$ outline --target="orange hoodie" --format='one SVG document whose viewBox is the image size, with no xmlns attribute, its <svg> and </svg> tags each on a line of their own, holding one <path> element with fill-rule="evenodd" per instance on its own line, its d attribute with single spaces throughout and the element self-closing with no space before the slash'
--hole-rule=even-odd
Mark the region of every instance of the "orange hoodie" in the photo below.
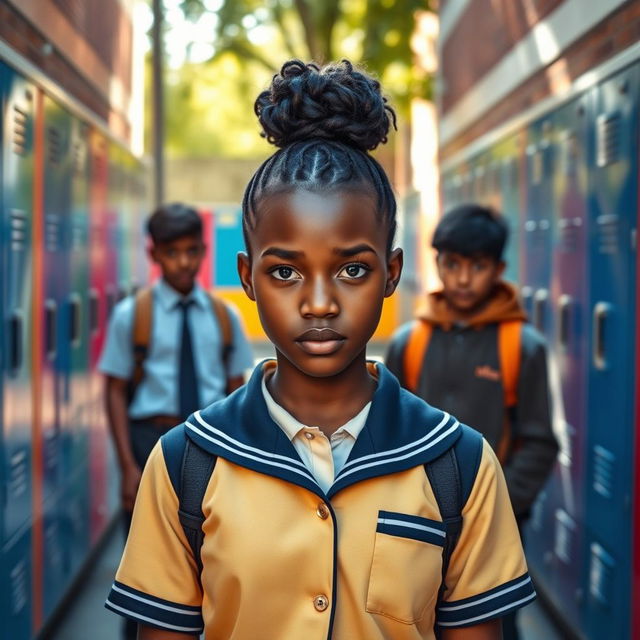
<svg viewBox="0 0 640 640">
<path fill-rule="evenodd" d="M 467 326 L 481 328 L 489 324 L 502 322 L 510 320 L 527 320 L 526 312 L 522 306 L 516 287 L 505 281 L 501 281 L 492 294 L 488 304 L 475 315 L 468 319 Z M 422 319 L 447 331 L 451 329 L 454 323 L 454 316 L 442 290 L 428 294 L 425 306 L 418 312 L 418 318 Z"/>
</svg>

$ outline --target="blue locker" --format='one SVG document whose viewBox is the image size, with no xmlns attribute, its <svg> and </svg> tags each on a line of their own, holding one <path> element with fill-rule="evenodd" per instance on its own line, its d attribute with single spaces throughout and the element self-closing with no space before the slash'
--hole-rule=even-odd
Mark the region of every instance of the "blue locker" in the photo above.
<svg viewBox="0 0 640 640">
<path fill-rule="evenodd" d="M 638 207 L 638 161 L 640 66 L 634 65 L 594 89 L 595 117 L 592 123 L 595 151 L 590 174 L 589 221 L 590 339 L 590 363 L 588 375 L 588 413 L 586 507 L 587 542 L 585 564 L 585 626 L 591 638 L 629 638 L 632 511 L 632 480 L 634 429 L 633 392 L 634 388 L 635 306 L 635 270 L 636 252 L 634 240 Z"/>
<path fill-rule="evenodd" d="M 520 244 L 521 224 L 520 179 L 521 151 L 520 146 L 521 134 L 514 134 L 495 145 L 493 152 L 496 159 L 497 183 L 497 188 L 499 192 L 499 210 L 505 218 L 509 227 L 509 239 L 504 256 L 506 262 L 505 279 L 514 282 L 520 282 Z"/>
<path fill-rule="evenodd" d="M 216 287 L 231 287 L 236 288 L 240 286 L 236 265 L 238 251 L 245 251 L 242 230 L 242 209 L 235 205 L 216 207 L 214 211 L 215 241 L 213 249 L 214 255 L 214 283 Z"/>
<path fill-rule="evenodd" d="M 0 62 L 0 92 L 3 115 L 3 159 L 1 215 L 2 226 L 3 332 L 4 365 L 2 374 L 4 391 L 3 416 L 3 457 L 5 496 L 2 540 L 5 544 L 21 529 L 30 522 L 32 514 L 31 443 L 31 330 L 32 319 L 31 292 L 32 216 L 33 167 L 34 153 L 33 140 L 35 96 L 34 87 Z"/>
<path fill-rule="evenodd" d="M 549 533 L 553 547 L 550 563 L 543 568 L 546 585 L 550 587 L 554 603 L 573 628 L 580 629 L 581 621 L 583 573 L 582 557 L 585 537 L 584 514 L 584 466 L 586 431 L 586 376 L 588 345 L 586 329 L 588 322 L 588 290 L 586 245 L 587 241 L 587 209 L 588 169 L 591 155 L 589 125 L 592 114 L 590 93 L 559 108 L 553 115 L 556 167 L 552 202 L 555 215 L 553 222 L 553 273 L 551 287 L 551 306 L 555 320 L 555 332 L 549 343 L 549 365 L 553 399 L 554 421 L 560 448 L 557 464 L 546 489 L 553 528 Z"/>
<path fill-rule="evenodd" d="M 0 610 L 2 614 L 0 629 L 0 640 L 25 640 L 32 637 L 31 597 L 32 587 L 31 526 L 27 525 L 16 532 L 11 542 L 3 546 L 0 558 L 0 576 L 2 576 L 2 589 L 0 593 Z"/>
<path fill-rule="evenodd" d="M 555 156 L 552 141 L 553 130 L 551 116 L 546 116 L 528 126 L 525 162 L 526 188 L 526 207 L 523 218 L 522 240 L 523 254 L 521 279 L 523 286 L 523 298 L 530 321 L 550 342 L 553 334 L 553 319 L 550 311 L 549 292 L 552 269 L 552 221 L 554 217 L 552 194 L 555 165 Z M 548 532 L 553 530 L 555 506 L 554 497 L 545 487 L 540 493 L 533 507 L 527 530 L 527 557 L 536 576 L 543 584 L 548 576 L 547 569 L 552 557 L 552 540 Z"/>
</svg>

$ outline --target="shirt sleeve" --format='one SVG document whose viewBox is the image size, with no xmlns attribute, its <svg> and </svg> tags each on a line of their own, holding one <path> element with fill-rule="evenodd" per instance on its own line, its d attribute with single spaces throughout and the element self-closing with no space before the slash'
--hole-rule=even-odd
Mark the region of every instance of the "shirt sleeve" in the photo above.
<svg viewBox="0 0 640 640">
<path fill-rule="evenodd" d="M 202 593 L 195 562 L 178 517 L 178 500 L 167 471 L 161 443 L 157 443 L 152 452 L 145 467 L 136 500 L 130 532 L 116 577 L 105 606 L 113 612 L 146 625 L 171 631 L 198 635 L 204 630 L 201 611 Z"/>
<path fill-rule="evenodd" d="M 134 366 L 132 348 L 132 337 L 134 306 L 134 298 L 126 298 L 115 306 L 108 325 L 106 338 L 98 368 L 101 373 L 123 379 L 130 379 L 133 373 Z"/>
<path fill-rule="evenodd" d="M 227 305 L 231 322 L 233 339 L 231 353 L 229 360 L 229 377 L 235 377 L 241 375 L 248 369 L 252 369 L 254 365 L 253 353 L 250 345 L 246 337 L 242 323 L 236 310 Z"/>
<path fill-rule="evenodd" d="M 437 622 L 442 627 L 463 627 L 476 625 L 500 617 L 531 602 L 535 597 L 535 591 L 528 573 L 520 538 L 503 475 L 498 460 L 485 440 L 482 456 L 472 491 L 463 510 L 463 524 L 460 538 L 452 555 L 445 582 L 448 588 L 437 610 Z"/>
</svg>

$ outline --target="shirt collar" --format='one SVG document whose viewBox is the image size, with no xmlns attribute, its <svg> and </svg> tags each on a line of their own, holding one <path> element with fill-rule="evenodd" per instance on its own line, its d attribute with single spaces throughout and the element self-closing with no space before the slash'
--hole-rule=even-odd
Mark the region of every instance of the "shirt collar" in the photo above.
<svg viewBox="0 0 640 640">
<path fill-rule="evenodd" d="M 207 295 L 203 288 L 196 282 L 193 289 L 188 296 L 183 296 L 164 280 L 164 278 L 159 278 L 154 286 L 154 293 L 164 310 L 167 311 L 174 309 L 178 303 L 184 300 L 193 300 L 199 306 L 206 309 L 207 305 Z"/>
<path fill-rule="evenodd" d="M 266 376 L 263 375 L 261 385 L 262 392 L 267 408 L 268 412 L 273 421 L 279 425 L 291 441 L 295 438 L 300 431 L 309 427 L 300 422 L 284 408 L 275 401 L 268 390 L 266 383 Z M 347 432 L 355 441 L 363 428 L 367 419 L 371 405 L 371 401 L 356 415 L 335 431 L 333 435 L 339 432 Z"/>
</svg>

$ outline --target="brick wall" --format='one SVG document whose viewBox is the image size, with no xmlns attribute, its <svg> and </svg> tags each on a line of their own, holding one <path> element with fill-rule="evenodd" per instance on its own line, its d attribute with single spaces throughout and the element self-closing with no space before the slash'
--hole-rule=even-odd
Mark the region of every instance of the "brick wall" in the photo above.
<svg viewBox="0 0 640 640">
<path fill-rule="evenodd" d="M 534 105 L 545 98 L 565 91 L 575 79 L 640 40 L 640 1 L 630 0 L 575 42 L 552 63 L 526 79 L 502 100 L 491 108 L 480 118 L 440 149 L 441 159 L 445 159 L 468 145 L 472 141 Z"/>
<path fill-rule="evenodd" d="M 519 0 L 471 0 L 442 47 L 441 75 L 445 79 L 440 97 L 441 112 L 445 114 L 464 94 L 470 88 L 497 63 L 529 32 L 531 28 L 561 4 L 565 0 L 530 0 L 526 2 Z"/>
<path fill-rule="evenodd" d="M 68 22 L 51 0 L 22 0 L 20 8 L 8 2 L 0 1 L 0 38 L 12 49 L 39 69 L 55 83 L 85 106 L 89 110 L 108 123 L 112 134 L 126 140 L 130 139 L 131 127 L 127 115 L 127 106 L 131 81 L 131 23 L 123 13 L 117 0 L 105 0 L 104 6 L 118 5 L 117 22 L 120 34 L 111 45 L 117 50 L 105 64 L 99 57 L 80 54 L 95 51 L 96 43 L 88 41 L 86 35 L 73 29 L 73 16 L 68 16 Z M 67 40 L 52 41 L 55 23 L 60 25 L 61 21 L 66 30 Z M 119 104 L 112 100 L 111 85 L 115 79 L 122 87 Z M 96 6 L 94 12 L 86 18 L 99 25 L 101 14 L 105 9 Z M 39 27 L 28 17 L 31 9 L 38 17 Z"/>
</svg>

